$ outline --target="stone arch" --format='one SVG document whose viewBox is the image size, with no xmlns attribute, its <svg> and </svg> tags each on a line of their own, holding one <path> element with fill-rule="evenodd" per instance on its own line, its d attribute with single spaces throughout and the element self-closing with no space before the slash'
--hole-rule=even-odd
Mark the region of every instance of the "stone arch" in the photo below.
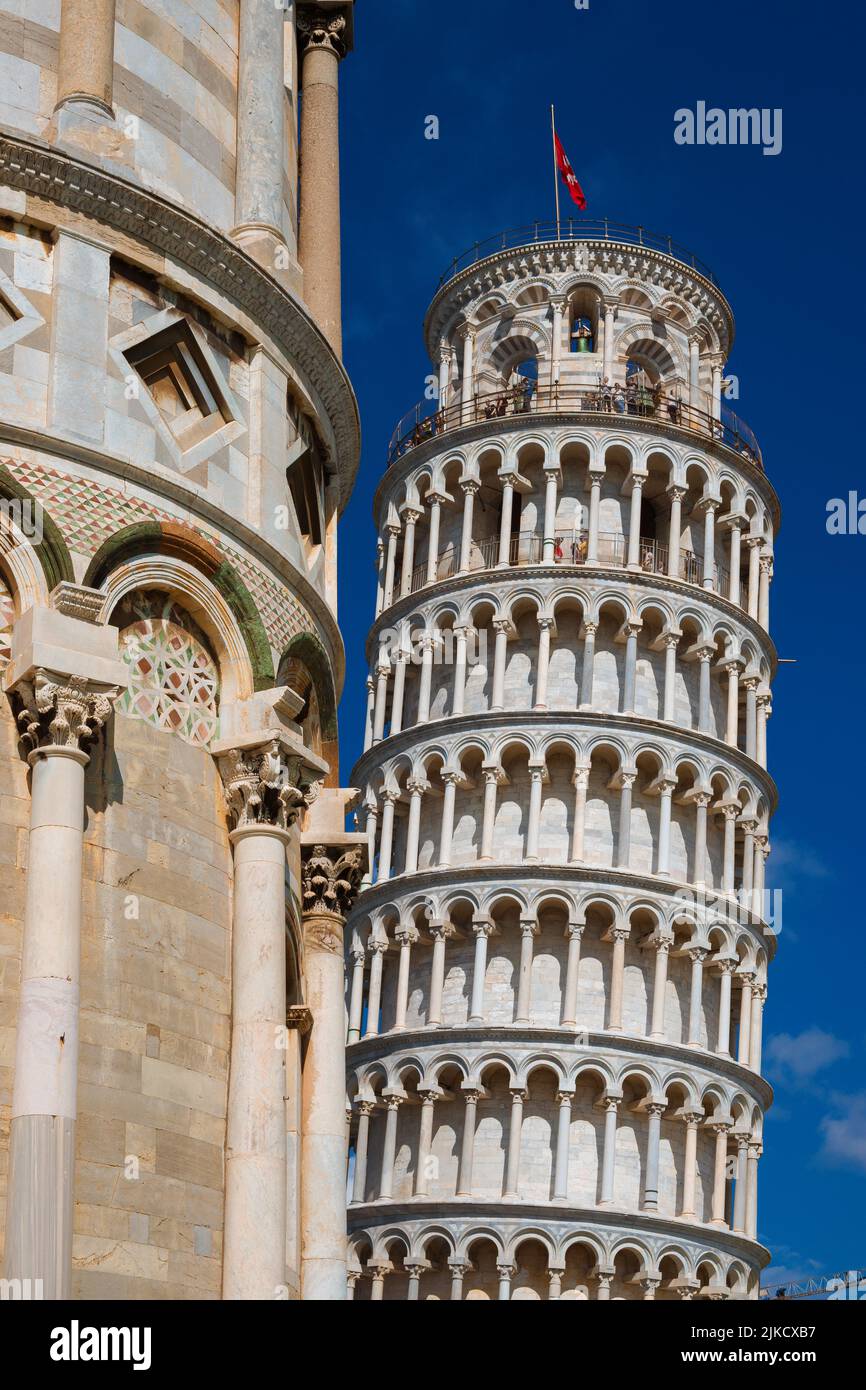
<svg viewBox="0 0 866 1390">
<path fill-rule="evenodd" d="M 328 763 L 329 770 L 325 780 L 326 786 L 339 786 L 339 761 L 336 684 L 329 656 L 317 636 L 312 632 L 301 632 L 292 637 L 280 657 L 277 667 L 276 684 L 280 686 L 286 685 L 305 702 L 297 718 L 304 732 L 304 743 Z"/>
</svg>

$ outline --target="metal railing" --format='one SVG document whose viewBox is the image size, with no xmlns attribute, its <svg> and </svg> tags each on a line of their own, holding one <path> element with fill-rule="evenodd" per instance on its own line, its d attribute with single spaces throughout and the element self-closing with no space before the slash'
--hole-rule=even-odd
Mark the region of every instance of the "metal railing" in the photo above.
<svg viewBox="0 0 866 1390">
<path fill-rule="evenodd" d="M 506 417 L 560 413 L 590 416 L 608 423 L 620 418 L 642 418 L 694 431 L 735 451 L 756 467 L 763 469 L 761 454 L 755 435 L 750 428 L 722 403 L 719 416 L 689 404 L 678 395 L 658 386 L 590 387 L 559 383 L 540 385 L 526 377 L 524 386 L 502 388 L 474 396 L 466 402 L 458 400 L 441 405 L 437 400 L 420 402 L 399 421 L 391 437 L 388 455 L 389 466 L 420 444 L 463 427 Z"/>
<path fill-rule="evenodd" d="M 716 286 L 717 282 L 710 268 L 686 248 L 666 235 L 654 233 L 641 226 L 618 223 L 606 218 L 600 219 L 566 218 L 559 223 L 538 221 L 521 227 L 509 229 L 474 244 L 454 259 L 440 278 L 439 289 L 462 271 L 488 257 L 509 249 L 516 249 L 538 243 L 606 241 L 641 247 L 667 255 L 692 268 Z"/>
<path fill-rule="evenodd" d="M 552 540 L 553 564 L 564 566 L 582 566 L 587 564 L 588 534 L 585 530 L 557 530 Z M 519 567 L 544 563 L 544 537 L 538 533 L 526 531 L 514 534 L 509 541 L 508 566 Z M 428 582 L 426 562 L 414 568 L 408 588 L 402 590 L 401 597 L 419 592 L 430 582 L 439 582 L 459 574 L 459 551 L 452 547 L 439 557 L 434 578 Z M 639 537 L 638 563 L 642 572 L 668 576 L 669 547 L 651 537 Z M 599 532 L 597 565 L 624 568 L 627 562 L 628 540 L 622 533 Z M 468 573 L 495 568 L 499 565 L 500 543 L 499 537 L 488 537 L 471 543 Z M 680 553 L 677 578 L 700 587 L 703 583 L 703 558 L 684 547 Z M 714 592 L 726 595 L 729 589 L 729 572 L 725 567 L 713 564 Z"/>
</svg>

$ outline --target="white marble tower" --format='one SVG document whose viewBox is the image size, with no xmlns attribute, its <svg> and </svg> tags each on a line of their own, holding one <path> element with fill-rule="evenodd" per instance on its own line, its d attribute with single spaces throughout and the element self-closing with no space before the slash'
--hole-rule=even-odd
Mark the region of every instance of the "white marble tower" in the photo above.
<svg viewBox="0 0 866 1390">
<path fill-rule="evenodd" d="M 436 396 L 399 425 L 375 504 L 380 539 L 378 605 L 369 641 L 367 741 L 352 780 L 361 789 L 374 870 L 349 919 L 350 1289 L 356 1299 L 539 1298 L 754 1298 L 767 1253 L 756 1239 L 761 1124 L 772 1095 L 760 1072 L 762 1015 L 775 939 L 764 875 L 775 789 L 767 770 L 766 729 L 776 659 L 767 617 L 778 506 L 753 435 L 728 409 L 732 311 L 710 272 L 679 246 L 635 229 L 582 221 L 566 230 L 535 226 L 475 248 L 444 275 L 425 322 Z"/>
</svg>

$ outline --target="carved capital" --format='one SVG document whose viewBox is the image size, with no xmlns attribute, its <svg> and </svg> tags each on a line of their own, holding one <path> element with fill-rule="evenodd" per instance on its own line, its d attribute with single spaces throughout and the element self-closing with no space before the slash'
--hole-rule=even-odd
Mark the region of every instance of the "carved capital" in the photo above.
<svg viewBox="0 0 866 1390">
<path fill-rule="evenodd" d="M 119 693 L 119 688 L 94 685 L 85 678 L 58 674 L 38 667 L 32 675 L 18 682 L 11 692 L 18 708 L 17 719 L 22 743 L 30 753 L 51 747 L 84 751 L 89 743 L 97 737 L 112 712 L 112 703 Z"/>
<path fill-rule="evenodd" d="M 362 846 L 356 845 L 347 850 L 322 843 L 303 847 L 301 872 L 302 892 L 302 909 L 304 916 L 331 916 L 345 919 L 357 898 L 364 871 L 364 858 Z M 340 932 L 334 932 L 339 939 L 338 949 L 343 948 Z M 320 942 L 321 949 L 332 949 L 326 943 Z"/>
<path fill-rule="evenodd" d="M 351 34 L 346 13 L 341 12 L 325 11 L 315 5 L 303 4 L 298 7 L 296 21 L 297 37 L 299 49 L 302 55 L 310 48 L 324 49 L 335 54 L 341 60 L 349 50 L 351 43 Z"/>
<path fill-rule="evenodd" d="M 251 746 L 231 748 L 219 753 L 217 759 L 233 829 L 239 830 L 257 827 L 287 830 L 294 824 L 302 810 L 312 804 L 321 789 L 321 781 L 309 779 L 310 770 L 302 754 L 289 751 L 280 738 L 274 737 L 264 742 Z"/>
</svg>

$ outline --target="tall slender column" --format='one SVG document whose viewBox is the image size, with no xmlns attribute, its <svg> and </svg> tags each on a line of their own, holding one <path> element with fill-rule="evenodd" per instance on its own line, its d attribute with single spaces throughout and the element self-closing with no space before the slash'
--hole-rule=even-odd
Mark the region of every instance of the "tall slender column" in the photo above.
<svg viewBox="0 0 866 1390">
<path fill-rule="evenodd" d="M 618 1099 L 611 1097 L 604 1097 L 601 1107 L 605 1114 L 603 1146 L 601 1192 L 599 1206 L 612 1206 L 614 1197 L 615 1160 Z"/>
<path fill-rule="evenodd" d="M 722 385 L 723 363 L 716 359 L 712 364 L 712 404 L 713 418 L 717 421 L 721 419 L 721 393 Z"/>
<path fill-rule="evenodd" d="M 596 472 L 592 472 L 589 479 L 590 483 L 590 497 L 587 554 L 587 564 L 598 564 L 598 551 L 600 502 L 602 475 Z"/>
<path fill-rule="evenodd" d="M 244 156 L 238 160 L 235 196 L 235 225 L 231 235 L 253 256 L 272 271 L 288 265 L 285 229 L 287 215 L 284 205 L 285 130 L 286 106 L 284 43 L 285 15 L 268 0 L 247 0 L 240 6 L 237 123 L 237 146 Z M 323 225 L 321 229 L 336 246 L 337 306 L 336 324 L 339 329 L 339 189 L 328 195 L 327 221 L 335 215 L 337 231 Z M 333 53 L 333 79 L 335 90 L 338 57 Z M 311 206 L 315 207 L 316 192 L 310 191 Z M 322 110 L 318 121 L 329 119 Z M 331 207 L 330 197 L 336 198 L 336 208 Z M 323 198 L 318 204 L 321 215 Z"/>
<path fill-rule="evenodd" d="M 716 1050 L 719 1055 L 730 1056 L 731 991 L 733 971 L 736 965 L 736 960 L 725 958 L 718 962 L 720 973 L 720 984 L 718 1026 L 718 1033 Z"/>
<path fill-rule="evenodd" d="M 366 1182 L 370 1119 L 375 1109 L 375 1103 L 371 1101 L 358 1101 L 359 1119 L 355 1150 L 355 1163 L 353 1179 L 352 1203 L 362 1204 L 366 1198 Z"/>
<path fill-rule="evenodd" d="M 762 1040 L 763 1010 L 767 995 L 767 986 L 763 984 L 754 984 L 752 992 L 752 1014 L 749 1067 L 755 1072 L 760 1073 L 762 1057 Z"/>
<path fill-rule="evenodd" d="M 428 494 L 427 498 L 430 508 L 428 528 L 428 544 L 425 580 L 427 584 L 433 584 L 437 580 L 442 497 L 437 494 Z"/>
<path fill-rule="evenodd" d="M 364 1034 L 365 1039 L 376 1037 L 379 1033 L 379 1024 L 384 958 L 385 953 L 388 949 L 388 940 L 371 936 L 368 942 L 368 949 L 371 957 L 366 1030 Z"/>
<path fill-rule="evenodd" d="M 585 621 L 583 625 L 584 643 L 581 688 L 581 695 L 580 710 L 592 710 L 593 704 L 595 640 L 598 627 L 597 622 Z"/>
<path fill-rule="evenodd" d="M 463 1090 L 465 1106 L 463 1136 L 462 1140 L 456 1196 L 471 1197 L 473 1193 L 473 1175 L 477 1104 L 481 1094 L 478 1089 L 470 1086 Z"/>
<path fill-rule="evenodd" d="M 503 776 L 502 769 L 497 765 L 485 764 L 481 767 L 484 783 L 484 791 L 480 861 L 489 862 L 494 859 L 494 841 L 497 795 L 498 786 Z"/>
<path fill-rule="evenodd" d="M 386 715 L 388 682 L 390 674 L 390 664 L 383 650 L 380 654 L 380 661 L 376 668 L 376 690 L 373 727 L 373 744 L 380 742 L 383 738 Z"/>
<path fill-rule="evenodd" d="M 450 395 L 455 357 L 455 350 L 448 341 L 443 340 L 440 349 L 439 376 L 439 405 L 441 410 L 445 411 L 450 403 Z"/>
<path fill-rule="evenodd" d="M 427 1262 L 406 1264 L 404 1267 L 408 1276 L 407 1301 L 418 1301 L 420 1293 L 420 1280 L 423 1273 L 429 1266 Z"/>
<path fill-rule="evenodd" d="M 714 648 L 706 646 L 701 646 L 696 653 L 700 665 L 699 678 L 699 700 L 698 723 L 699 732 L 710 733 L 711 698 L 711 671 L 710 666 L 714 653 Z"/>
<path fill-rule="evenodd" d="M 365 803 L 366 816 L 365 821 L 365 832 L 368 848 L 368 868 L 365 877 L 365 886 L 369 886 L 372 882 L 375 863 L 378 825 L 378 806 L 374 798 L 370 801 Z"/>
<path fill-rule="evenodd" d="M 598 1284 L 596 1296 L 597 1301 L 610 1301 L 611 1295 L 611 1285 L 616 1271 L 612 1269 L 599 1269 L 597 1276 L 597 1282 Z"/>
<path fill-rule="evenodd" d="M 558 1117 L 555 1162 L 553 1201 L 567 1203 L 568 1195 L 568 1176 L 571 1116 L 571 1108 L 574 1097 L 574 1091 L 561 1090 L 557 1093 Z"/>
<path fill-rule="evenodd" d="M 622 713 L 631 714 L 635 713 L 636 686 L 637 636 L 642 623 L 625 623 L 626 643 L 622 699 Z"/>
<path fill-rule="evenodd" d="M 502 508 L 501 515 L 498 560 L 498 567 L 503 568 L 510 565 L 514 486 L 514 475 L 507 475 L 502 477 Z"/>
<path fill-rule="evenodd" d="M 491 708 L 495 711 L 501 711 L 504 707 L 504 692 L 508 637 L 510 624 L 506 619 L 493 619 L 493 626 L 495 633 L 494 669 Z"/>
<path fill-rule="evenodd" d="M 650 1211 L 657 1211 L 658 1207 L 660 1131 L 661 1117 L 667 1107 L 667 1102 L 651 1102 L 646 1107 L 648 1119 L 647 1161 L 642 1209 Z"/>
<path fill-rule="evenodd" d="M 698 1129 L 704 1114 L 700 1111 L 688 1111 L 683 1111 L 682 1118 L 685 1128 L 684 1158 L 681 1218 L 693 1221 L 697 1219 L 696 1206 L 697 1148 Z"/>
<path fill-rule="evenodd" d="M 688 1045 L 694 1047 L 701 1047 L 701 1027 L 704 962 L 709 954 L 705 948 L 692 948 L 687 952 L 691 962 L 690 997 L 688 1032 Z"/>
<path fill-rule="evenodd" d="M 769 606 L 770 584 L 772 575 L 773 559 L 772 554 L 764 553 L 760 556 L 759 567 L 759 583 L 758 622 L 768 632 L 770 627 Z"/>
<path fill-rule="evenodd" d="M 384 1301 L 384 1283 L 386 1275 L 391 1269 L 390 1263 L 378 1265 L 368 1263 L 368 1267 L 371 1272 L 371 1279 L 372 1283 L 370 1301 Z"/>
<path fill-rule="evenodd" d="M 472 422 L 474 408 L 473 355 L 474 350 L 475 332 L 472 328 L 464 327 L 460 332 L 463 342 L 463 353 L 461 383 L 461 424 L 467 424 Z"/>
<path fill-rule="evenodd" d="M 575 789 L 575 803 L 571 855 L 572 862 L 579 864 L 584 861 L 585 851 L 585 831 L 586 809 L 588 786 L 591 768 L 587 766 L 576 766 L 572 781 Z"/>
<path fill-rule="evenodd" d="M 444 788 L 443 805 L 440 836 L 439 867 L 449 867 L 451 860 L 451 856 L 457 786 L 462 782 L 462 774 L 458 771 L 447 771 L 442 774 Z"/>
<path fill-rule="evenodd" d="M 377 592 L 375 610 L 376 618 L 380 615 L 384 607 L 385 597 L 385 544 L 380 536 L 377 542 L 377 562 L 376 566 L 377 580 Z"/>
<path fill-rule="evenodd" d="M 519 1193 L 519 1172 L 522 1137 L 523 1107 L 528 1094 L 523 1088 L 511 1088 L 511 1106 L 506 1167 L 505 1189 L 502 1196 L 506 1200 L 518 1198 Z"/>
<path fill-rule="evenodd" d="M 672 796 L 677 784 L 671 779 L 661 779 L 658 784 L 660 797 L 659 836 L 657 874 L 662 877 L 670 877 L 670 836 L 671 828 Z"/>
<path fill-rule="evenodd" d="M 472 923 L 475 937 L 475 945 L 469 1023 L 484 1023 L 484 1001 L 488 938 L 493 933 L 493 924 L 489 922 L 476 922 Z"/>
<path fill-rule="evenodd" d="M 758 1164 L 762 1149 L 761 1144 L 748 1143 L 746 1183 L 747 1188 L 746 1197 L 745 1226 L 745 1234 L 753 1240 L 757 1237 Z"/>
<path fill-rule="evenodd" d="M 702 887 L 706 885 L 708 863 L 707 848 L 707 819 L 708 807 L 712 798 L 709 793 L 699 792 L 694 798 L 696 817 L 695 831 L 694 872 L 694 886 Z"/>
<path fill-rule="evenodd" d="M 758 677 L 749 677 L 744 679 L 742 683 L 746 693 L 745 750 L 748 757 L 756 760 L 757 748 L 757 697 Z"/>
<path fill-rule="evenodd" d="M 302 848 L 303 931 L 306 999 L 313 1017 L 302 1073 L 301 1258 L 302 1297 L 306 1301 L 346 1299 L 346 1213 L 345 1057 L 343 995 L 344 925 L 360 887 L 365 862 L 362 846 L 339 841 Z M 284 882 L 285 854 L 280 859 L 281 878 L 278 919 L 281 932 L 285 933 Z M 254 1225 L 250 1234 L 254 1244 L 264 1237 L 261 1229 Z"/>
<path fill-rule="evenodd" d="M 665 1001 L 669 953 L 672 944 L 670 938 L 660 937 L 654 942 L 655 956 L 655 964 L 650 1036 L 657 1039 L 665 1039 Z"/>
<path fill-rule="evenodd" d="M 665 664 L 663 704 L 663 713 L 662 717 L 665 722 L 674 722 L 676 705 L 676 672 L 677 650 L 681 636 L 680 632 L 666 634 L 664 638 Z"/>
<path fill-rule="evenodd" d="M 100 735 L 125 672 L 116 660 L 117 638 L 113 629 L 100 629 L 98 639 L 105 656 L 104 667 L 117 676 L 117 686 L 47 671 L 23 660 L 22 679 L 12 688 L 31 772 L 31 795 L 20 985 L 14 1064 L 6 1222 L 6 1278 L 39 1282 L 44 1299 L 62 1300 L 70 1298 L 77 1089 L 85 776 L 89 755 L 82 746 Z M 95 627 L 66 617 L 71 642 L 83 643 Z"/>
<path fill-rule="evenodd" d="M 449 1258 L 448 1263 L 451 1273 L 451 1278 L 450 1301 L 461 1301 L 463 1296 L 463 1279 L 468 1266 L 463 1263 L 459 1260 L 453 1260 Z"/>
<path fill-rule="evenodd" d="M 402 928 L 395 933 L 395 938 L 400 946 L 395 1014 L 394 1031 L 405 1031 L 408 1002 L 412 944 L 417 938 L 417 932 L 412 928 Z"/>
<path fill-rule="evenodd" d="M 748 610 L 749 616 L 757 620 L 759 608 L 760 557 L 763 540 L 762 536 L 750 535 L 744 539 L 749 551 L 748 590 Z"/>
<path fill-rule="evenodd" d="M 359 944 L 351 952 L 352 964 L 352 976 L 347 1037 L 347 1046 L 359 1041 L 361 1034 L 361 1023 L 363 1012 L 363 991 L 365 960 L 365 952 L 363 946 Z"/>
<path fill-rule="evenodd" d="M 546 768 L 543 763 L 530 761 L 529 767 L 530 781 L 530 791 L 525 858 L 526 862 L 535 862 L 538 858 L 540 823 L 542 804 L 543 783 L 546 776 Z"/>
<path fill-rule="evenodd" d="M 666 492 L 671 501 L 668 554 L 668 577 L 679 578 L 680 574 L 682 536 L 682 502 L 686 494 L 686 488 L 679 486 L 671 486 Z"/>
<path fill-rule="evenodd" d="M 629 927 L 618 926 L 611 929 L 610 936 L 613 948 L 612 955 L 608 1031 L 617 1032 L 622 1030 L 623 1023 L 622 1018 L 623 986 L 626 942 L 629 936 Z"/>
<path fill-rule="evenodd" d="M 605 299 L 604 306 L 604 337 L 603 360 L 603 377 L 610 381 L 612 376 L 613 366 L 614 332 L 614 325 L 616 310 L 616 302 Z"/>
<path fill-rule="evenodd" d="M 392 696 L 389 736 L 397 735 L 402 729 L 403 710 L 405 690 L 406 670 L 410 654 L 405 649 L 399 648 L 394 653 L 394 682 Z"/>
<path fill-rule="evenodd" d="M 726 662 L 724 668 L 728 677 L 727 708 L 726 741 L 731 747 L 737 747 L 738 743 L 739 709 L 739 671 L 740 663 L 736 661 Z"/>
<path fill-rule="evenodd" d="M 715 1226 L 727 1226 L 725 1218 L 727 1143 L 728 1132 L 732 1128 L 730 1121 L 709 1123 L 707 1128 L 715 1134 L 715 1153 L 711 1224 Z"/>
<path fill-rule="evenodd" d="M 430 784 L 424 778 L 410 778 L 406 785 L 410 798 L 407 831 L 405 866 L 405 873 L 409 874 L 417 872 L 418 862 L 422 799 Z"/>
<path fill-rule="evenodd" d="M 384 788 L 381 793 L 383 806 L 378 865 L 377 882 L 385 882 L 390 879 L 392 871 L 393 832 L 396 802 L 400 798 L 397 790 Z"/>
<path fill-rule="evenodd" d="M 404 526 L 403 533 L 403 549 L 401 575 L 401 596 L 411 594 L 414 568 L 416 526 L 422 512 L 414 508 L 405 508 L 402 513 Z"/>
<path fill-rule="evenodd" d="M 375 683 L 372 676 L 368 675 L 366 682 L 367 698 L 366 707 L 364 747 L 365 753 L 372 746 L 373 738 L 373 726 L 375 706 Z"/>
<path fill-rule="evenodd" d="M 562 1279 L 565 1273 L 565 1267 L 548 1267 L 548 1274 L 549 1285 L 548 1298 L 549 1302 L 561 1299 L 561 1289 Z"/>
<path fill-rule="evenodd" d="M 464 494 L 464 503 L 462 523 L 459 568 L 461 574 L 471 569 L 471 558 L 473 534 L 473 524 L 474 500 L 479 490 L 479 483 L 471 479 L 461 483 L 461 487 Z"/>
<path fill-rule="evenodd" d="M 729 581 L 728 599 L 731 603 L 739 605 L 741 584 L 740 574 L 742 535 L 740 521 L 735 519 L 730 522 Z"/>
<path fill-rule="evenodd" d="M 620 797 L 617 866 L 627 870 L 630 866 L 632 790 L 636 777 L 636 773 L 622 773 L 620 779 Z"/>
<path fill-rule="evenodd" d="M 552 296 L 550 301 L 552 312 L 551 369 L 551 381 L 554 386 L 558 384 L 560 376 L 563 312 L 565 301 L 562 296 Z"/>
<path fill-rule="evenodd" d="M 751 907 L 753 881 L 755 832 L 757 828 L 757 821 L 745 819 L 740 822 L 743 832 L 743 852 L 741 885 L 747 906 Z"/>
<path fill-rule="evenodd" d="M 387 538 L 386 549 L 383 608 L 388 608 L 393 604 L 395 595 L 395 579 L 397 539 L 400 533 L 400 526 L 395 523 L 389 523 L 386 527 Z"/>
<path fill-rule="evenodd" d="M 747 973 L 741 976 L 740 1005 L 738 1037 L 737 1060 L 741 1065 L 748 1066 L 750 1057 L 751 1021 L 752 1009 L 752 989 L 755 976 Z"/>
<path fill-rule="evenodd" d="M 530 1024 L 531 1008 L 531 992 L 533 949 L 533 942 L 538 933 L 538 924 L 534 919 L 522 919 L 520 925 L 521 939 L 515 1024 L 526 1025 Z"/>
<path fill-rule="evenodd" d="M 232 938 L 232 1019 L 225 1164 L 225 1245 L 223 1265 L 223 1298 L 228 1300 L 273 1299 L 285 1284 L 285 1225 L 287 1205 L 285 1146 L 285 1049 L 277 1044 L 286 1026 L 286 853 L 291 827 L 305 803 L 304 784 L 310 775 L 303 758 L 292 752 L 286 739 L 273 735 L 269 741 L 214 745 L 230 818 L 234 863 Z M 334 995 L 325 999 L 330 1017 L 322 1024 L 331 1060 L 321 1080 L 331 1081 L 344 1053 L 343 958 L 342 932 L 333 932 L 334 963 L 327 977 Z M 345 1089 L 336 1091 L 334 1136 L 338 1145 L 341 1187 L 337 1209 L 342 1214 L 345 1197 Z M 345 1228 L 340 1252 L 342 1289 L 338 1296 L 345 1298 Z M 305 1168 L 306 1112 L 302 1129 L 302 1184 Z M 358 883 L 363 866 L 358 854 Z"/>
<path fill-rule="evenodd" d="M 446 942 L 448 927 L 446 922 L 431 922 L 429 929 L 433 941 L 429 1006 L 427 1022 L 431 1026 L 440 1026 L 442 1022 L 442 1003 L 444 986 Z"/>
<path fill-rule="evenodd" d="M 421 658 L 421 669 L 419 685 L 418 710 L 417 724 L 421 725 L 429 721 L 432 684 L 433 663 L 435 640 L 432 634 L 426 633 L 420 638 Z"/>
<path fill-rule="evenodd" d="M 455 655 L 453 683 L 452 716 L 462 715 L 464 711 L 466 672 L 467 672 L 467 650 L 470 631 L 467 627 L 461 626 L 454 629 L 455 645 Z"/>
<path fill-rule="evenodd" d="M 432 1148 L 433 1127 L 436 1101 L 442 1093 L 439 1088 L 418 1091 L 418 1095 L 421 1102 L 421 1115 L 419 1129 L 418 1151 L 415 1190 L 415 1196 L 427 1196 L 429 1192 L 429 1161 Z"/>
<path fill-rule="evenodd" d="M 555 546 L 555 525 L 559 476 L 558 468 L 545 468 L 545 502 L 543 544 L 542 558 L 545 564 L 552 564 L 554 560 Z"/>
<path fill-rule="evenodd" d="M 511 1297 L 511 1282 L 516 1269 L 513 1265 L 505 1263 L 497 1263 L 497 1272 L 499 1280 L 498 1291 L 498 1301 L 509 1301 Z"/>
<path fill-rule="evenodd" d="M 406 1096 L 393 1090 L 385 1090 L 382 1094 L 386 1104 L 386 1121 L 381 1163 L 381 1170 L 378 1201 L 391 1200 L 393 1195 L 393 1185 L 399 1106 L 405 1101 Z"/>
<path fill-rule="evenodd" d="M 700 367 L 700 342 L 698 337 L 689 334 L 689 407 L 694 410 L 699 409 L 700 399 L 699 377 Z"/>
<path fill-rule="evenodd" d="M 757 694 L 757 725 L 756 748 L 756 760 L 762 768 L 766 769 L 768 765 L 767 742 L 767 723 L 772 710 L 770 693 Z"/>
<path fill-rule="evenodd" d="M 562 1027 L 576 1027 L 580 954 L 582 937 L 585 924 L 581 922 L 569 922 L 566 932 L 568 943 L 564 997 Z"/>
<path fill-rule="evenodd" d="M 539 631 L 537 669 L 536 674 L 536 697 L 534 707 L 537 711 L 547 709 L 547 693 L 550 653 L 551 634 L 553 627 L 553 618 L 539 617 L 538 622 Z"/>
<path fill-rule="evenodd" d="M 740 811 L 739 803 L 726 803 L 722 808 L 724 819 L 723 891 L 728 894 L 733 894 L 735 890 L 735 853 L 736 821 Z"/>
<path fill-rule="evenodd" d="M 626 565 L 629 570 L 639 570 L 641 566 L 639 552 L 642 494 L 643 485 L 647 475 L 635 472 L 632 476 L 632 484 L 628 544 Z"/>
<path fill-rule="evenodd" d="M 352 45 L 352 10 L 323 12 L 318 5 L 299 4 L 295 15 L 302 62 L 302 110 L 300 156 L 301 186 L 299 229 L 299 257 L 304 273 L 303 292 L 308 308 L 339 356 L 342 344 L 341 319 L 341 270 L 339 160 L 339 62 Z M 271 177 L 283 168 L 283 92 L 273 113 L 279 113 L 279 144 L 276 161 L 271 167 Z M 260 55 L 262 61 L 274 62 L 273 53 Z M 253 122 L 251 137 L 254 145 L 258 126 Z M 257 6 L 267 7 L 269 0 L 256 0 Z M 239 146 L 247 154 L 250 142 Z"/>
<path fill-rule="evenodd" d="M 747 1169 L 749 1137 L 745 1134 L 737 1133 L 735 1137 L 737 1149 L 737 1166 L 733 1221 L 733 1229 L 738 1232 L 745 1233 L 746 1225 L 747 1185 Z"/>
<path fill-rule="evenodd" d="M 704 503 L 704 546 L 702 582 L 705 589 L 710 590 L 715 590 L 715 513 L 719 504 L 712 500 Z"/>
</svg>

